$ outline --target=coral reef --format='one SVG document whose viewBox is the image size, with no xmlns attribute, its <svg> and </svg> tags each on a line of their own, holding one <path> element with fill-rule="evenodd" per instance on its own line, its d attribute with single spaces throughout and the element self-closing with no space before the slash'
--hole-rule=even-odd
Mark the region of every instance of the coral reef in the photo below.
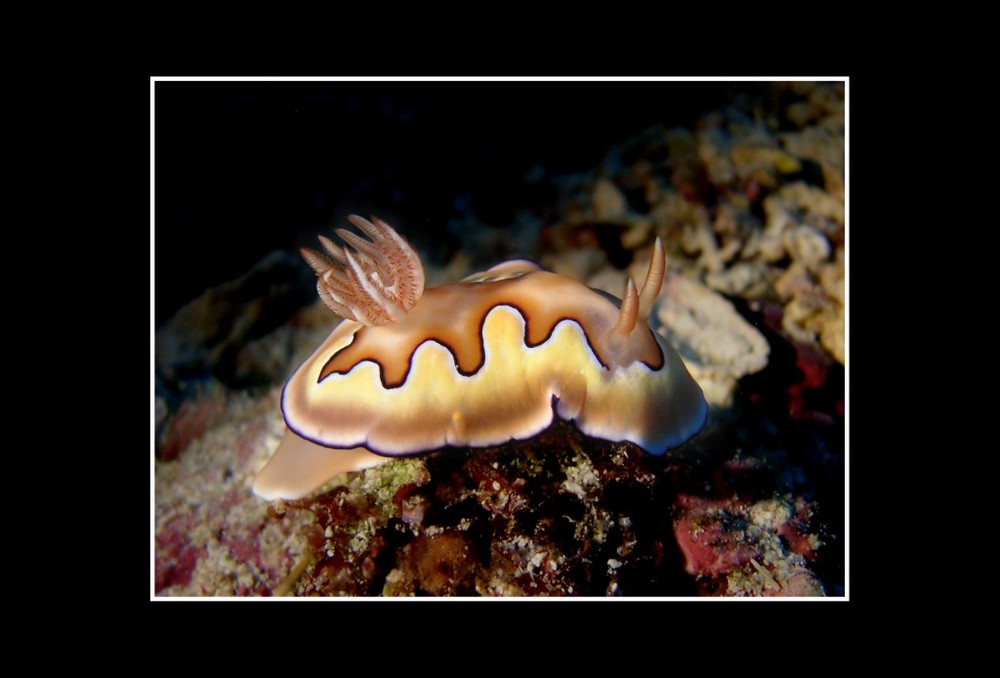
<svg viewBox="0 0 1000 678">
<path fill-rule="evenodd" d="M 278 401 L 283 380 L 330 331 L 330 315 L 315 297 L 312 276 L 302 263 L 279 254 L 242 279 L 208 291 L 156 332 L 153 593 L 157 596 L 844 596 L 845 491 L 846 239 L 843 83 L 776 83 L 761 95 L 706 114 L 691 128 L 653 127 L 616 147 L 590 172 L 550 178 L 552 205 L 523 207 L 523 227 L 451 226 L 466 247 L 428 271 L 428 278 L 457 280 L 480 261 L 496 263 L 495 248 L 514 248 L 512 232 L 537 234 L 536 258 L 542 265 L 619 296 L 629 275 L 640 281 L 658 235 L 667 249 L 667 279 L 650 320 L 680 353 L 711 405 L 707 427 L 690 442 L 657 458 L 632 445 L 593 440 L 562 421 L 532 439 L 479 450 L 449 449 L 341 476 L 305 500 L 262 502 L 249 489 L 284 430 Z M 260 285 L 273 274 L 282 284 Z"/>
<path fill-rule="evenodd" d="M 533 439 L 478 451 L 446 451 L 425 457 L 403 458 L 363 472 L 342 475 L 331 488 L 305 500 L 264 503 L 247 492 L 254 467 L 264 459 L 281 423 L 265 410 L 274 400 L 226 402 L 225 424 L 189 443 L 178 459 L 158 463 L 156 591 L 158 595 L 440 595 L 479 596 L 570 595 L 579 596 L 824 595 L 825 591 L 811 565 L 823 554 L 825 536 L 814 505 L 783 482 L 781 463 L 743 456 L 733 444 L 712 444 L 722 455 L 692 445 L 657 459 L 631 445 L 587 439 L 570 424 L 559 423 Z M 711 424 L 708 439 L 728 438 L 728 421 Z M 229 454 L 228 440 L 241 443 L 237 456 Z M 218 408 L 218 400 L 206 399 L 205 407 Z"/>
<path fill-rule="evenodd" d="M 676 275 L 668 278 L 659 307 L 658 318 L 665 330 L 663 334 L 673 342 L 684 359 L 688 368 L 705 393 L 710 405 L 729 406 L 738 381 L 741 377 L 758 372 L 767 365 L 769 346 L 763 335 L 741 317 L 731 302 L 694 280 Z"/>
<path fill-rule="evenodd" d="M 702 591 L 718 595 L 743 596 L 822 596 L 825 589 L 808 566 L 823 543 L 816 533 L 810 531 L 811 506 L 799 496 L 793 504 L 788 498 L 770 498 L 752 503 L 736 498 L 724 500 L 711 500 L 683 495 L 676 502 L 682 513 L 675 523 L 675 536 L 685 559 L 685 571 L 697 576 Z"/>
<path fill-rule="evenodd" d="M 308 552 L 308 521 L 273 521 L 270 506 L 253 498 L 249 488 L 261 456 L 267 455 L 281 433 L 281 416 L 275 416 L 277 392 L 261 399 L 231 394 L 215 387 L 181 407 L 161 437 L 155 475 L 155 532 L 154 589 L 157 595 L 218 596 L 268 595 L 280 585 L 296 562 Z"/>
<path fill-rule="evenodd" d="M 759 102 L 752 108 L 733 106 L 705 116 L 694 130 L 651 128 L 611 152 L 597 172 L 599 179 L 580 174 L 563 183 L 561 219 L 547 239 L 559 252 L 566 243 L 595 243 L 610 230 L 617 234 L 618 259 L 643 258 L 655 234 L 674 244 L 667 267 L 721 294 L 763 301 L 778 300 L 784 305 L 783 329 L 793 340 L 817 346 L 844 365 L 845 276 L 844 141 L 844 95 L 841 83 L 795 83 L 774 85 L 772 102 Z M 576 270 L 589 275 L 592 283 L 613 293 L 620 276 L 609 261 L 603 270 Z M 748 341 L 746 351 L 756 354 L 760 340 Z M 546 265 L 556 265 L 560 255 L 549 255 Z M 716 403 L 729 403 L 729 396 L 722 391 Z M 732 372 L 733 381 L 749 372 Z M 712 344 L 710 333 L 699 344 Z"/>
</svg>

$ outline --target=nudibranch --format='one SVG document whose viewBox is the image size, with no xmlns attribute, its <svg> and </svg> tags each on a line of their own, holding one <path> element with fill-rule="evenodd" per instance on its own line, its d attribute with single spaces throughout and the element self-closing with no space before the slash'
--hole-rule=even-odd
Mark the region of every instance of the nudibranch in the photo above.
<svg viewBox="0 0 1000 678">
<path fill-rule="evenodd" d="M 254 491 L 264 499 L 299 499 L 342 472 L 368 467 L 390 458 L 453 446 L 483 447 L 531 437 L 549 426 L 555 415 L 572 422 L 588 436 L 613 441 L 630 441 L 655 456 L 681 444 L 702 429 L 708 408 L 702 392 L 673 348 L 648 326 L 648 318 L 665 277 L 665 255 L 658 238 L 642 289 L 629 278 L 621 300 L 522 259 L 506 262 L 455 283 L 424 290 L 424 269 L 414 249 L 384 221 L 353 216 L 348 218 L 368 239 L 338 228 L 344 247 L 320 236 L 326 255 L 304 248 L 301 253 L 318 275 L 318 296 L 343 320 L 286 383 L 280 400 L 287 428 L 279 447 L 255 479 Z"/>
</svg>

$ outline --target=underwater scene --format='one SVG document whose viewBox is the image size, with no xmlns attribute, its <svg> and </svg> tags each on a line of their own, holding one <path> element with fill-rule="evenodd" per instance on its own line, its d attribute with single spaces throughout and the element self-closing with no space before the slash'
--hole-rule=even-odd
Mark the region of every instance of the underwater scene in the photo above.
<svg viewBox="0 0 1000 678">
<path fill-rule="evenodd" d="M 847 81 L 688 80 L 239 80 L 163 78 L 152 82 L 152 189 L 150 598 L 388 597 L 771 598 L 847 599 Z"/>
</svg>

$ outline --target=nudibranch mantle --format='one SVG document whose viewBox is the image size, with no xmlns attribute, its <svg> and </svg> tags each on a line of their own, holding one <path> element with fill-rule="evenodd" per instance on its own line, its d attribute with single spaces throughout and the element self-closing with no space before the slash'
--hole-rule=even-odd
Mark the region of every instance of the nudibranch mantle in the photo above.
<svg viewBox="0 0 1000 678">
<path fill-rule="evenodd" d="M 353 217 L 349 219 L 372 239 L 370 243 L 346 231 L 337 232 L 358 251 L 352 253 L 321 238 L 332 262 L 310 249 L 302 252 L 317 273 L 320 297 L 345 319 L 287 382 L 282 394 L 282 408 L 288 430 L 278 449 L 259 474 L 253 490 L 264 498 L 300 498 L 341 472 L 373 465 L 388 457 L 414 454 L 449 446 L 482 447 L 533 436 L 549 426 L 556 414 L 593 438 L 633 442 L 652 454 L 661 454 L 696 434 L 704 424 L 708 408 L 701 390 L 673 348 L 648 326 L 648 317 L 663 280 L 666 259 L 659 239 L 641 292 L 630 278 L 621 302 L 568 277 L 549 272 L 526 260 L 509 261 L 456 283 L 422 290 L 424 277 L 418 256 L 386 223 Z"/>
</svg>

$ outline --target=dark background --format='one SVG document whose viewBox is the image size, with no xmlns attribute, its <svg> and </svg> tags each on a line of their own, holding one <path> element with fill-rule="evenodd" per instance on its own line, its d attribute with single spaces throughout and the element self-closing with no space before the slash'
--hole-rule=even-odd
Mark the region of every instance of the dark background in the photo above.
<svg viewBox="0 0 1000 678">
<path fill-rule="evenodd" d="M 758 93 L 767 83 L 685 82 L 237 82 L 155 82 L 153 136 L 155 152 L 155 323 L 162 324 L 182 305 L 213 285 L 240 276 L 271 250 L 315 244 L 315 235 L 346 224 L 346 214 L 375 214 L 387 220 L 430 256 L 445 259 L 453 245 L 444 226 L 452 219 L 473 219 L 497 228 L 510 228 L 517 208 L 553 205 L 557 195 L 551 177 L 596 168 L 611 146 L 622 143 L 652 124 L 691 127 L 700 116 L 744 93 Z"/>
</svg>

